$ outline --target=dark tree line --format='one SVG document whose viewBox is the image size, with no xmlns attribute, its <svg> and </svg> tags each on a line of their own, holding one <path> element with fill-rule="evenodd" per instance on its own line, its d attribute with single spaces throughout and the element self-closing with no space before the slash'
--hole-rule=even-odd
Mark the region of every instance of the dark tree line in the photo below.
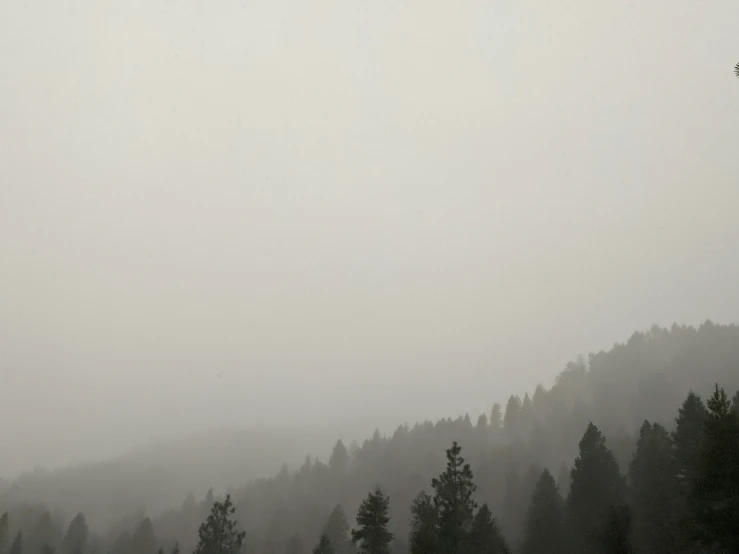
<svg viewBox="0 0 739 554">
<path fill-rule="evenodd" d="M 627 472 L 623 474 L 601 431 L 590 422 L 579 443 L 579 453 L 570 472 L 568 492 L 564 498 L 548 469 L 541 471 L 528 500 L 521 537 L 511 537 L 511 546 L 487 503 L 478 506 L 473 472 L 455 441 L 446 452 L 446 470 L 431 480 L 431 494 L 421 490 L 410 503 L 410 527 L 407 544 L 390 532 L 390 498 L 376 485 L 358 507 L 354 529 L 350 525 L 340 504 L 335 506 L 326 519 L 312 553 L 317 554 L 388 554 L 402 550 L 414 554 L 520 554 L 739 553 L 739 392 L 730 400 L 723 389 L 717 386 L 705 405 L 697 394 L 690 392 L 678 411 L 675 428 L 671 433 L 659 424 L 644 421 Z M 206 520 L 200 525 L 194 554 L 237 554 L 244 551 L 246 533 L 234 518 L 236 509 L 229 494 L 222 502 L 214 501 Z M 10 539 L 9 514 L 0 516 L 0 554 L 55 553 L 57 546 L 42 540 L 53 535 L 47 528 L 50 519 L 46 511 L 33 527 L 43 536 L 33 537 L 34 550 L 26 549 L 22 529 Z M 106 550 L 111 553 L 150 554 L 166 552 L 158 543 L 150 518 L 143 519 L 132 536 L 125 533 Z M 89 532 L 84 516 L 78 513 L 57 545 L 60 554 L 94 554 L 106 552 Z M 288 554 L 303 554 L 303 538 L 295 532 L 283 550 Z M 177 543 L 170 551 L 174 554 L 181 552 Z"/>
<path fill-rule="evenodd" d="M 215 552 L 201 534 L 211 517 L 233 523 L 234 544 L 249 554 L 306 554 L 310 552 L 406 554 L 428 552 L 594 553 L 625 552 L 648 553 L 739 552 L 736 536 L 739 433 L 736 416 L 739 393 L 730 399 L 721 388 L 707 388 L 706 383 L 720 382 L 735 390 L 739 387 L 739 328 L 708 323 L 697 329 L 676 326 L 633 335 L 628 342 L 568 365 L 549 390 L 539 386 L 531 395 L 515 396 L 473 421 L 469 416 L 399 427 L 389 438 L 377 432 L 362 445 L 337 443 L 327 463 L 308 458 L 296 472 L 284 468 L 271 478 L 257 480 L 233 491 L 219 504 L 211 493 L 200 502 L 191 496 L 178 508 L 149 519 L 141 511 L 105 527 L 90 528 L 82 513 L 69 520 L 58 506 L 23 499 L 21 489 L 0 499 L 0 510 L 10 512 L 0 520 L 0 552 L 78 554 L 139 554 L 172 551 L 177 543 L 183 552 Z M 460 445 L 464 445 L 467 462 L 461 458 Z M 705 405 L 699 394 L 711 395 Z"/>
</svg>

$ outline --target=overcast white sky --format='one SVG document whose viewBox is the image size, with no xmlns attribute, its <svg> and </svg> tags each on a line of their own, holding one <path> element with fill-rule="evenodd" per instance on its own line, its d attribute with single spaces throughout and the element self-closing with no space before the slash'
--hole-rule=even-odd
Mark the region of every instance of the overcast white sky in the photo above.
<svg viewBox="0 0 739 554">
<path fill-rule="evenodd" d="M 736 0 L 621 2 L 578 0 L 446 0 L 2 1 L 0 9 L 0 473 L 109 455 L 145 441 L 227 424 L 390 428 L 401 421 L 488 410 L 492 402 L 546 383 L 576 354 L 604 348 L 651 324 L 739 321 L 739 83 L 731 72 L 739 57 L 739 4 Z"/>
</svg>

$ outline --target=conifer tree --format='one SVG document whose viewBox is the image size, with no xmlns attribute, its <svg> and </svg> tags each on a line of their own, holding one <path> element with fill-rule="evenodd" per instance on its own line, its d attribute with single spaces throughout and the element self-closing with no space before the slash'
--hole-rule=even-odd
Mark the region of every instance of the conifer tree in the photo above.
<svg viewBox="0 0 739 554">
<path fill-rule="evenodd" d="M 329 516 L 327 521 L 322 530 L 322 535 L 326 536 L 336 554 L 346 554 L 352 551 L 349 532 L 350 528 L 348 522 L 342 507 L 337 504 Z"/>
<path fill-rule="evenodd" d="M 351 531 L 352 542 L 359 545 L 361 554 L 390 554 L 390 544 L 393 539 L 393 534 L 388 531 L 387 526 L 390 520 L 388 516 L 389 506 L 389 499 L 378 485 L 360 505 L 356 519 L 358 528 Z"/>
<path fill-rule="evenodd" d="M 739 421 L 733 412 L 724 390 L 717 385 L 713 394 L 707 403 L 708 412 L 704 425 L 704 438 L 692 500 L 694 518 L 697 524 L 697 537 L 707 547 L 722 552 L 739 552 Z"/>
<path fill-rule="evenodd" d="M 694 519 L 690 505 L 690 500 L 697 476 L 701 450 L 704 438 L 704 424 L 707 412 L 700 396 L 691 391 L 679 409 L 676 421 L 676 427 L 672 434 L 674 452 L 675 472 L 674 525 L 672 526 L 673 536 L 676 546 L 681 549 L 689 548 L 697 532 Z"/>
<path fill-rule="evenodd" d="M 612 505 L 607 509 L 606 524 L 603 536 L 603 554 L 633 554 L 634 550 L 632 545 L 631 534 L 631 513 L 627 506 L 621 505 Z M 647 553 L 650 551 L 643 551 Z"/>
<path fill-rule="evenodd" d="M 89 535 L 89 531 L 85 517 L 81 512 L 71 521 L 61 545 L 61 554 L 84 554 L 88 543 Z"/>
<path fill-rule="evenodd" d="M 462 551 L 472 554 L 509 554 L 510 550 L 504 538 L 496 521 L 492 516 L 487 504 L 483 504 L 478 511 L 474 518 L 469 535 L 466 541 L 465 547 Z"/>
<path fill-rule="evenodd" d="M 523 544 L 521 550 L 522 554 L 567 554 L 567 547 L 565 539 L 563 513 L 563 502 L 553 478 L 548 470 L 544 470 L 532 495 L 525 523 Z"/>
<path fill-rule="evenodd" d="M 6 512 L 0 515 L 0 553 L 4 552 L 7 546 L 8 541 L 9 523 L 8 513 Z"/>
<path fill-rule="evenodd" d="M 336 554 L 332 544 L 328 537 L 324 533 L 320 537 L 318 545 L 313 549 L 312 554 Z"/>
<path fill-rule="evenodd" d="M 23 554 L 23 543 L 22 532 L 18 531 L 10 548 L 9 554 Z"/>
<path fill-rule="evenodd" d="M 296 532 L 290 538 L 287 543 L 285 549 L 285 554 L 303 554 L 303 545 L 302 541 L 300 537 Z"/>
<path fill-rule="evenodd" d="M 674 445 L 674 454 L 679 480 L 684 483 L 682 487 L 686 492 L 692 490 L 695 481 L 703 439 L 704 423 L 706 416 L 706 409 L 700 397 L 691 391 L 679 410 L 676 420 L 676 427 L 672 434 Z"/>
<path fill-rule="evenodd" d="M 146 517 L 140 523 L 131 539 L 129 549 L 130 554 L 143 554 L 152 553 L 156 550 L 157 540 L 154 532 L 153 525 L 150 518 Z"/>
<path fill-rule="evenodd" d="M 632 492 L 634 537 L 635 543 L 641 550 L 654 554 L 670 554 L 675 552 L 678 546 L 674 543 L 673 526 L 675 519 L 675 467 L 672 442 L 666 430 L 658 424 L 653 425 L 645 421 L 641 429 L 636 452 L 629 466 L 629 476 Z"/>
<path fill-rule="evenodd" d="M 52 518 L 49 512 L 46 509 L 38 518 L 31 529 L 30 533 L 24 538 L 24 549 L 33 554 L 37 554 L 42 548 L 45 543 L 51 547 L 60 544 L 62 532 L 57 524 Z"/>
<path fill-rule="evenodd" d="M 495 403 L 492 408 L 490 417 L 489 422 L 490 428 L 494 431 L 498 431 L 502 426 L 503 422 L 501 405 L 499 403 Z"/>
<path fill-rule="evenodd" d="M 522 403 L 520 397 L 513 395 L 509 397 L 507 402 L 503 420 L 503 426 L 509 436 L 514 437 L 520 433 L 521 429 L 521 421 Z"/>
<path fill-rule="evenodd" d="M 609 507 L 622 504 L 624 486 L 619 471 L 618 465 L 611 451 L 607 448 L 605 439 L 597 427 L 590 423 L 579 445 L 579 457 L 575 460 L 571 475 L 571 486 L 566 505 L 568 537 L 573 542 L 569 552 L 586 554 L 598 551 L 602 542 L 601 538 L 605 529 Z"/>
<path fill-rule="evenodd" d="M 55 551 L 53 547 L 47 543 L 46 543 L 41 546 L 40 550 L 40 554 L 54 554 Z"/>
<path fill-rule="evenodd" d="M 229 494 L 223 502 L 214 502 L 211 512 L 206 521 L 199 527 L 199 541 L 194 554 L 239 554 L 246 533 L 237 531 L 237 521 L 231 518 L 236 512 Z"/>
<path fill-rule="evenodd" d="M 334 447 L 329 462 L 329 467 L 334 474 L 341 475 L 345 474 L 348 468 L 349 460 L 349 454 L 343 442 L 339 438 Z"/>
<path fill-rule="evenodd" d="M 472 525 L 476 504 L 471 498 L 476 488 L 473 482 L 473 475 L 470 467 L 461 456 L 461 448 L 455 441 L 451 448 L 446 451 L 447 461 L 447 468 L 439 477 L 432 480 L 432 486 L 435 490 L 434 503 L 438 516 L 439 545 L 444 554 L 456 554 L 460 552 Z"/>
<path fill-rule="evenodd" d="M 411 515 L 410 554 L 436 554 L 438 547 L 438 513 L 431 497 L 424 492 L 420 492 L 414 499 L 411 506 Z"/>
</svg>

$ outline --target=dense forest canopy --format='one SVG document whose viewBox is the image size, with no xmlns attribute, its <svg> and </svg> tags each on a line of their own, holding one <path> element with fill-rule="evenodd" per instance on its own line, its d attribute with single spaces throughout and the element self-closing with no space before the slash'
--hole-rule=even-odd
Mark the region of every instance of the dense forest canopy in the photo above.
<svg viewBox="0 0 739 554">
<path fill-rule="evenodd" d="M 77 472 L 74 482 L 80 489 L 63 499 L 55 491 L 66 490 L 69 471 L 25 475 L 2 493 L 0 509 L 7 512 L 2 539 L 27 552 L 39 552 L 47 546 L 66 552 L 152 553 L 161 547 L 212 553 L 203 537 L 231 530 L 229 540 L 247 552 L 300 554 L 315 548 L 348 554 L 359 548 L 362 552 L 478 552 L 570 552 L 674 552 L 687 551 L 728 552 L 738 544 L 735 530 L 739 440 L 736 408 L 739 398 L 739 326 L 705 323 L 698 328 L 677 325 L 636 333 L 613 349 L 570 362 L 549 388 L 543 386 L 492 405 L 489 413 L 399 426 L 390 437 L 377 432 L 360 445 L 337 441 L 326 461 L 309 457 L 294 470 L 285 465 L 271 476 L 229 485 L 225 505 L 211 492 L 199 499 L 189 494 L 180 506 L 159 512 L 142 502 L 135 507 L 129 493 L 146 474 L 145 466 L 126 475 L 124 466 L 106 474 L 98 464 Z M 360 522 L 386 521 L 380 528 L 364 529 Z M 218 523 L 221 530 L 204 529 L 205 521 Z M 261 447 L 256 444 L 243 444 L 245 453 Z M 212 449 L 207 455 L 217 458 L 222 453 Z"/>
</svg>

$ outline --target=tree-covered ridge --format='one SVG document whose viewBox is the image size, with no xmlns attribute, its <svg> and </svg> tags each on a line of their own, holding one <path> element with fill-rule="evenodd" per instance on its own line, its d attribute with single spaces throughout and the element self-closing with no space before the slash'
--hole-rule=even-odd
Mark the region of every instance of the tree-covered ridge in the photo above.
<svg viewBox="0 0 739 554">
<path fill-rule="evenodd" d="M 548 548 L 565 543 L 564 552 L 613 551 L 631 544 L 638 551 L 653 552 L 647 548 L 667 548 L 663 536 L 680 544 L 719 546 L 729 531 L 711 528 L 707 520 L 731 521 L 731 482 L 707 471 L 712 456 L 725 453 L 710 436 L 732 437 L 730 393 L 704 404 L 699 396 L 708 397 L 717 381 L 733 392 L 739 388 L 739 334 L 736 327 L 706 324 L 697 329 L 674 326 L 669 330 L 655 328 L 607 351 L 568 365 L 549 390 L 539 386 L 533 394 L 510 398 L 503 409 L 499 404 L 473 422 L 468 416 L 400 427 L 388 438 L 377 433 L 360 446 L 337 443 L 328 463 L 309 459 L 296 471 L 281 470 L 274 478 L 256 480 L 231 492 L 244 537 L 244 552 L 301 554 L 319 546 L 320 535 L 334 532 L 336 545 L 327 542 L 331 550 L 355 551 L 363 545 L 350 542 L 353 516 L 378 484 L 388 501 L 386 532 L 394 537 L 389 546 L 391 553 L 427 551 L 442 540 L 441 528 L 457 529 L 458 533 L 446 534 L 447 547 L 473 544 L 462 539 L 477 528 L 476 537 L 487 536 L 490 540 L 474 544 L 499 544 L 514 552 L 536 553 L 543 533 L 552 533 Z M 179 508 L 152 519 L 157 543 L 168 548 L 179 541 L 183 552 L 192 552 L 198 541 L 197 528 L 206 519 L 215 501 L 211 496 L 200 502 L 191 497 Z M 130 553 L 134 535 L 142 528 L 143 515 L 138 515 L 88 536 L 89 551 Z M 44 506 L 16 506 L 11 512 L 8 543 L 22 530 L 23 543 L 34 540 L 30 530 L 43 519 L 53 524 L 44 534 L 62 536 L 63 515 L 46 513 Z M 455 441 L 464 447 L 464 460 L 453 463 L 454 482 L 471 484 L 452 503 L 437 495 L 445 489 L 444 453 Z M 670 505 L 668 516 L 661 516 L 657 506 Z M 732 475 L 734 466 L 728 462 L 721 466 Z M 462 477 L 468 463 L 472 476 Z M 587 492 L 594 487 L 601 492 L 596 496 Z M 62 544 L 57 537 L 49 545 Z M 680 552 L 671 544 L 668 552 Z"/>
</svg>

